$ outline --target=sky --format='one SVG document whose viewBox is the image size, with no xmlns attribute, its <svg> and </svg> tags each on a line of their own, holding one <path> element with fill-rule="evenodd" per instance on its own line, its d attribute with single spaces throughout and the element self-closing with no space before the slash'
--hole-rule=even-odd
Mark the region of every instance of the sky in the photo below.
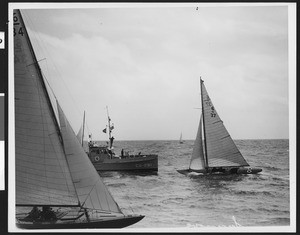
<svg viewBox="0 0 300 235">
<path fill-rule="evenodd" d="M 106 105 L 115 128 L 113 134 L 116 140 L 177 140 L 182 132 L 183 139 L 195 139 L 201 112 L 199 80 L 201 76 L 215 108 L 233 139 L 276 139 L 289 137 L 289 103 L 288 10 L 287 6 L 232 6 L 224 4 L 210 6 L 198 4 L 174 5 L 139 5 L 124 4 L 98 7 L 74 9 L 25 9 L 21 11 L 40 65 L 45 76 L 61 105 L 75 132 L 79 130 L 85 110 L 88 133 L 92 133 L 94 140 L 107 140 L 108 136 L 101 131 L 107 126 Z"/>
</svg>

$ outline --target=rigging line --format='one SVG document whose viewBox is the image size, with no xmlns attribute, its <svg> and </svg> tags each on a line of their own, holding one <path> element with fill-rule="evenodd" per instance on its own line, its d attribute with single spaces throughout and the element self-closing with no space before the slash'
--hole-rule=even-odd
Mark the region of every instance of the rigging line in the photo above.
<svg viewBox="0 0 300 235">
<path fill-rule="evenodd" d="M 82 202 L 82 207 L 84 205 L 89 197 L 91 197 L 91 195 L 90 195 L 94 189 L 98 181 L 93 185 L 93 186 L 89 192 L 88 193 L 83 203 Z M 91 202 L 92 204 L 92 201 Z"/>
<path fill-rule="evenodd" d="M 66 90 L 71 98 L 73 104 L 76 109 L 76 111 L 80 114 L 81 112 L 76 104 L 78 104 L 78 102 L 75 102 L 74 98 L 71 94 L 69 90 L 67 85 L 66 85 L 65 81 L 62 76 L 60 71 L 56 64 L 52 62 L 53 65 L 55 69 L 61 80 L 62 80 Z M 31 32 L 35 35 L 37 35 L 36 38 L 38 38 L 37 43 L 40 49 L 44 54 L 48 54 L 50 59 L 50 60 L 54 61 L 52 57 L 50 52 L 48 51 L 47 47 L 42 47 L 40 43 L 38 42 L 42 42 L 45 46 L 44 40 L 40 37 L 39 33 L 37 33 Z M 29 22 L 30 20 L 33 29 L 34 27 L 35 29 L 33 22 L 29 16 L 26 16 L 26 19 L 27 17 Z M 46 53 L 44 52 L 45 50 L 46 52 Z"/>
<path fill-rule="evenodd" d="M 110 211 L 111 211 L 111 210 L 108 199 L 107 194 L 107 192 L 108 188 L 107 191 L 104 187 L 105 199 L 105 200 L 107 204 Z M 103 182 L 103 184 L 104 184 L 104 183 Z M 100 203 L 100 200 L 99 201 Z"/>
<path fill-rule="evenodd" d="M 104 185 L 105 189 L 105 193 L 106 195 L 108 194 L 117 207 L 117 208 L 119 211 L 119 212 L 123 214 L 118 204 L 113 197 L 110 191 L 103 181 L 102 182 L 101 178 L 99 178 L 99 182 L 100 180 L 103 185 Z M 107 200 L 107 196 L 106 199 L 106 200 L 108 203 L 109 209 L 110 207 L 109 202 Z"/>
<path fill-rule="evenodd" d="M 55 99 L 58 100 L 50 84 L 48 80 L 42 70 L 42 74 L 44 78 L 44 79 L 47 83 Z"/>
<path fill-rule="evenodd" d="M 42 41 L 43 41 L 41 37 L 40 38 L 39 34 L 35 34 L 35 31 L 37 31 L 32 20 L 31 19 L 25 12 L 22 12 L 22 13 L 24 17 L 25 19 L 26 17 L 26 21 L 31 22 L 27 25 L 30 25 L 33 29 L 34 30 L 30 30 L 32 34 L 37 35 L 37 38 L 38 36 L 39 40 L 37 40 L 36 44 L 38 45 L 41 51 L 44 51 L 43 47 L 41 46 L 39 42 Z M 47 54 L 45 53 L 43 52 L 43 54 Z M 28 29 L 27 32 L 28 34 Z"/>
<path fill-rule="evenodd" d="M 42 99 L 41 94 L 45 93 L 44 92 L 43 88 L 40 88 L 40 85 L 36 78 L 35 81 L 37 86 L 37 90 L 39 94 L 38 96 L 39 98 L 39 104 L 41 112 L 41 118 L 43 123 L 42 128 L 43 135 L 45 135 L 45 128 L 44 124 L 46 121 L 45 115 L 46 109 L 45 112 L 42 106 L 41 107 Z M 48 194 L 47 192 L 48 197 L 48 200 L 51 201 L 49 187 L 48 180 L 49 182 L 47 175 L 46 158 L 46 147 L 45 138 L 42 138 L 43 144 L 43 152 L 42 157 L 44 168 L 43 166 L 45 173 L 46 171 L 46 182 Z"/>
<path fill-rule="evenodd" d="M 59 167 L 61 170 L 61 171 L 63 174 L 65 180 L 64 181 L 64 185 L 66 188 L 69 194 L 69 195 L 73 195 L 73 191 L 76 195 L 76 192 L 71 189 L 73 188 L 70 188 L 68 183 L 67 182 L 68 177 L 67 176 L 68 173 L 64 170 L 64 167 L 62 163 L 59 158 L 59 156 L 56 151 L 55 154 L 55 156 L 58 162 Z M 56 100 L 57 100 L 57 99 L 51 87 L 46 78 L 46 76 L 44 79 L 48 84 Z M 50 138 L 51 143 L 54 144 L 52 138 Z M 61 146 L 62 147 L 62 151 L 64 154 L 64 148 L 65 147 Z M 72 179 L 71 174 L 70 176 L 70 172 L 69 175 L 70 179 Z M 68 167 L 68 165 L 66 162 L 66 166 Z M 65 162 L 67 161 L 65 158 Z"/>
<path fill-rule="evenodd" d="M 41 61 L 46 60 L 46 58 L 42 58 L 44 59 L 41 59 L 37 61 L 30 64 L 26 65 L 26 67 L 30 66 Z"/>
</svg>

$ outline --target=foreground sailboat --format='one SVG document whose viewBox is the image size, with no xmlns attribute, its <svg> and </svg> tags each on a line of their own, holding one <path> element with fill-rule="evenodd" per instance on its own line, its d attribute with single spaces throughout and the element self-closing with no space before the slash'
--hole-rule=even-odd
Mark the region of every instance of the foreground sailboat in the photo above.
<svg viewBox="0 0 300 235">
<path fill-rule="evenodd" d="M 179 173 L 186 174 L 193 172 L 203 174 L 255 174 L 263 170 L 259 168 L 251 168 L 240 152 L 226 129 L 215 108 L 207 92 L 202 79 L 200 79 L 201 94 L 202 116 L 201 114 L 197 135 L 195 141 L 189 168 L 181 170 L 177 170 Z M 202 125 L 204 132 L 202 136 Z M 204 148 L 202 138 L 203 138 L 204 136 Z"/>
<path fill-rule="evenodd" d="M 58 118 L 57 118 L 39 66 L 27 33 L 20 11 L 14 10 L 14 47 L 15 99 L 15 122 L 16 176 L 16 224 L 18 228 L 33 229 L 65 229 L 88 228 L 123 228 L 139 221 L 145 216 L 139 215 L 125 215 L 121 210 L 104 184 L 85 153 L 64 113 L 56 99 Z"/>
</svg>

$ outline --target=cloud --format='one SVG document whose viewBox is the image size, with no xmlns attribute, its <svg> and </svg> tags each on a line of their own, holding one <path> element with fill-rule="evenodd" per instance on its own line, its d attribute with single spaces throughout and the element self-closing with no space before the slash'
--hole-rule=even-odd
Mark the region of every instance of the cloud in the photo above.
<svg viewBox="0 0 300 235">
<path fill-rule="evenodd" d="M 222 119 L 228 124 L 228 128 L 234 138 L 250 138 L 288 136 L 287 123 L 277 132 L 272 131 L 277 123 L 287 122 L 288 93 L 287 28 L 286 8 L 243 7 L 215 8 L 202 8 L 197 11 L 192 7 L 181 8 L 147 8 L 135 9 L 131 8 L 79 10 L 52 10 L 47 13 L 43 12 L 44 18 L 35 11 L 29 11 L 38 21 L 31 31 L 35 48 L 40 58 L 48 58 L 41 65 L 62 102 L 62 106 L 75 129 L 79 129 L 82 113 L 86 110 L 90 128 L 96 138 L 107 138 L 100 133 L 106 123 L 106 105 L 108 105 L 116 126 L 118 139 L 177 139 L 180 132 L 186 132 L 184 137 L 194 139 L 199 120 L 199 110 L 193 109 L 200 106 L 199 87 L 199 77 L 202 76 L 213 101 Z M 257 126 L 256 133 L 248 126 Z"/>
</svg>

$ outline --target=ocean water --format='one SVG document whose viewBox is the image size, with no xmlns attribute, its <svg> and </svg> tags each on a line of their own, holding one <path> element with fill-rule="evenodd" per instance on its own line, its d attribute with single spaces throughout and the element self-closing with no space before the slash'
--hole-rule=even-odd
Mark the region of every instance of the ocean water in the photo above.
<svg viewBox="0 0 300 235">
<path fill-rule="evenodd" d="M 290 226 L 289 157 L 289 140 L 235 140 L 237 146 L 251 167 L 258 167 L 264 170 L 257 175 L 199 176 L 186 176 L 177 172 L 176 169 L 184 169 L 188 168 L 194 141 L 189 140 L 180 145 L 177 141 L 115 141 L 115 154 L 119 154 L 122 148 L 133 153 L 147 153 L 158 154 L 159 169 L 157 174 L 152 174 L 117 172 L 105 172 L 99 173 L 116 201 L 125 214 L 144 214 L 145 218 L 129 228 L 171 228 L 199 226 Z"/>
</svg>

